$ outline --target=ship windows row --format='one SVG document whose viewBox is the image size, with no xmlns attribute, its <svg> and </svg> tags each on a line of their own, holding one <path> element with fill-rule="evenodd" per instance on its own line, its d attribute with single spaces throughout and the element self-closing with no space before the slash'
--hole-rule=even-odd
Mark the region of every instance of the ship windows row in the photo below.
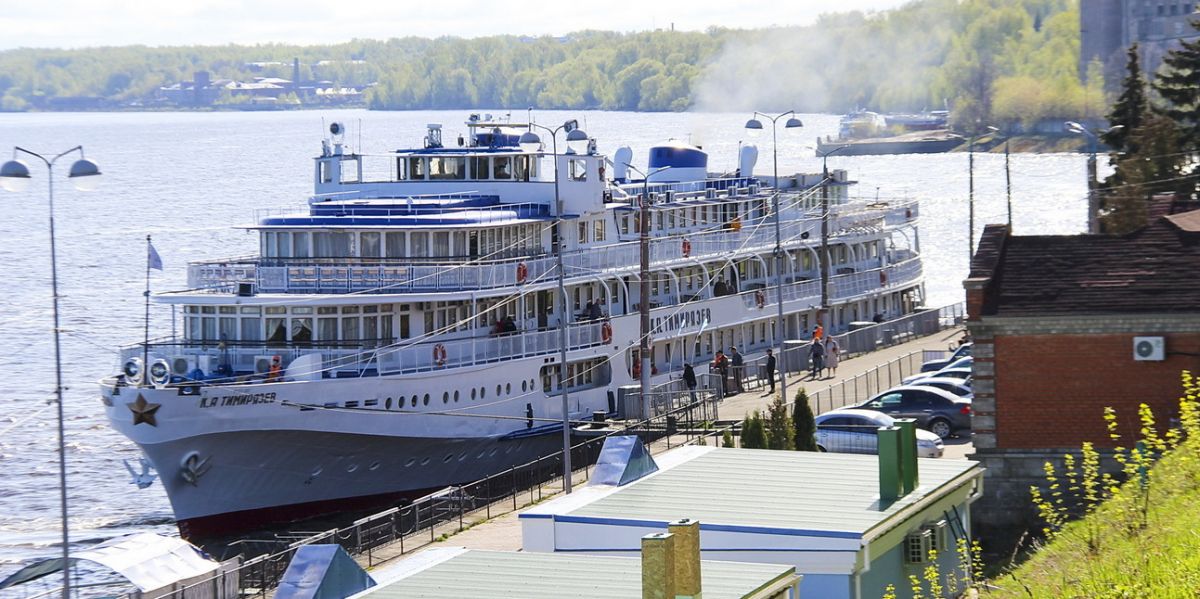
<svg viewBox="0 0 1200 599">
<path fill-rule="evenodd" d="M 542 249 L 542 227 L 535 224 L 525 224 L 466 231 L 439 231 L 388 232 L 372 231 L 353 232 L 337 231 L 312 232 L 304 231 L 264 231 L 261 236 L 260 252 L 264 258 L 344 258 L 349 257 L 372 258 L 452 258 L 479 257 L 502 258 L 540 253 Z M 603 240 L 603 223 L 598 221 L 598 240 Z"/>
</svg>

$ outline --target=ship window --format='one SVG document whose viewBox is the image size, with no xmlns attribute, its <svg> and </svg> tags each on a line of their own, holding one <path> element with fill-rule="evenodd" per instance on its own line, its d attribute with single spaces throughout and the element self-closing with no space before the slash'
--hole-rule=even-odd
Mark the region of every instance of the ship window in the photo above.
<svg viewBox="0 0 1200 599">
<path fill-rule="evenodd" d="M 488 178 L 489 166 L 487 157 L 481 156 L 471 157 L 471 171 L 470 178 L 478 180 L 484 180 Z"/>
<path fill-rule="evenodd" d="M 320 178 L 323 183 L 332 183 L 332 178 L 331 171 L 329 162 L 323 159 L 320 163 Z"/>
<path fill-rule="evenodd" d="M 530 161 L 530 157 L 526 155 L 522 155 L 513 157 L 514 161 L 514 178 L 520 181 L 529 181 L 531 176 Z"/>
<path fill-rule="evenodd" d="M 380 236 L 380 232 L 364 232 L 360 234 L 359 257 L 372 257 L 376 258 L 381 257 Z"/>
<path fill-rule="evenodd" d="M 241 318 L 241 333 L 240 340 L 245 341 L 257 341 L 261 340 L 261 321 L 257 318 Z"/>
<path fill-rule="evenodd" d="M 343 158 L 340 167 L 340 183 L 355 183 L 359 182 L 359 170 L 361 165 L 355 158 Z"/>
<path fill-rule="evenodd" d="M 406 256 L 405 237 L 405 233 L 394 232 L 386 233 L 386 255 L 390 258 L 397 258 Z"/>
<path fill-rule="evenodd" d="M 448 391 L 443 393 L 443 401 L 444 405 L 449 403 L 449 393 Z"/>
<path fill-rule="evenodd" d="M 342 320 L 342 339 L 348 341 L 360 340 L 359 317 L 344 317 Z"/>
<path fill-rule="evenodd" d="M 347 257 L 351 255 L 352 233 L 317 232 L 313 234 L 314 250 L 314 256 L 319 257 Z"/>
<path fill-rule="evenodd" d="M 460 394 L 458 390 L 455 390 L 453 394 L 453 401 L 457 403 L 457 401 L 458 403 L 460 398 Z"/>
<path fill-rule="evenodd" d="M 425 232 L 415 232 L 411 234 L 411 240 L 412 244 L 411 248 L 413 257 L 424 257 L 429 255 L 428 240 L 429 234 Z"/>
<path fill-rule="evenodd" d="M 430 400 L 430 396 L 427 392 L 423 397 L 422 401 L 423 405 L 428 405 Z"/>
<path fill-rule="evenodd" d="M 409 177 L 412 179 L 421 180 L 425 179 L 425 174 L 426 170 L 425 165 L 425 159 L 419 157 L 409 158 Z"/>
<path fill-rule="evenodd" d="M 465 179 L 466 161 L 464 157 L 437 156 L 429 158 L 429 178 L 432 180 L 456 180 Z"/>
<path fill-rule="evenodd" d="M 219 309 L 219 313 L 224 314 L 232 314 L 236 313 L 236 306 L 220 306 Z"/>
<path fill-rule="evenodd" d="M 580 244 L 587 243 L 588 239 L 588 225 L 586 221 L 580 221 L 578 224 L 578 241 Z"/>
<path fill-rule="evenodd" d="M 339 308 L 330 306 L 323 306 L 317 308 L 317 314 L 337 314 Z"/>
<path fill-rule="evenodd" d="M 291 257 L 291 233 L 281 232 L 276 234 L 275 238 L 276 244 L 276 248 L 275 255 L 279 257 Z"/>
<path fill-rule="evenodd" d="M 437 232 L 433 234 L 433 256 L 442 257 L 446 257 L 451 255 L 450 248 L 450 236 L 449 232 Z"/>
<path fill-rule="evenodd" d="M 215 312 L 215 307 L 211 306 L 202 306 L 201 308 L 201 312 L 205 314 L 214 314 Z"/>
<path fill-rule="evenodd" d="M 313 313 L 313 307 L 293 307 L 291 310 L 292 314 L 300 314 L 307 315 Z"/>
<path fill-rule="evenodd" d="M 291 321 L 291 341 L 299 343 L 308 343 L 312 341 L 312 318 L 293 318 Z"/>
<path fill-rule="evenodd" d="M 223 340 L 235 340 L 237 337 L 237 332 L 238 326 L 236 318 L 228 317 L 223 317 L 219 319 L 219 335 L 218 339 Z"/>
<path fill-rule="evenodd" d="M 344 306 L 341 310 L 343 314 L 358 314 L 360 311 L 360 306 Z"/>
<path fill-rule="evenodd" d="M 512 179 L 512 157 L 508 156 L 498 156 L 493 158 L 492 178 L 499 180 L 507 180 Z"/>
<path fill-rule="evenodd" d="M 245 307 L 245 306 L 240 309 L 241 314 L 254 314 L 256 315 L 261 313 L 261 309 L 258 307 Z"/>
<path fill-rule="evenodd" d="M 580 159 L 571 159 L 569 162 L 569 166 L 568 170 L 570 179 L 574 181 L 587 181 L 587 161 Z"/>
<path fill-rule="evenodd" d="M 322 341 L 336 341 L 338 338 L 337 318 L 318 318 L 317 323 L 317 329 L 318 339 Z"/>
<path fill-rule="evenodd" d="M 292 256 L 299 258 L 309 257 L 310 253 L 309 242 L 310 234 L 306 232 L 294 232 L 292 235 Z"/>
<path fill-rule="evenodd" d="M 283 318 L 268 318 L 266 321 L 267 343 L 272 344 L 283 344 L 286 340 L 286 332 L 285 324 L 286 320 Z"/>
<path fill-rule="evenodd" d="M 416 407 L 418 403 L 418 396 L 414 394 L 411 398 L 411 405 L 412 407 Z"/>
</svg>

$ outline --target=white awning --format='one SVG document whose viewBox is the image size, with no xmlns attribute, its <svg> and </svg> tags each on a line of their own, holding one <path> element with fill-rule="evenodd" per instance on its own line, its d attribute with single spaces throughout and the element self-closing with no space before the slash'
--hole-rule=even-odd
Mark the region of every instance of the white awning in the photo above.
<svg viewBox="0 0 1200 599">
<path fill-rule="evenodd" d="M 93 562 L 106 567 L 121 575 L 142 591 L 152 591 L 182 580 L 215 572 L 219 564 L 206 557 L 200 550 L 180 538 L 166 537 L 151 533 L 138 533 L 112 539 L 90 549 L 74 552 L 71 556 L 72 561 L 81 560 Z M 0 588 L 21 584 L 61 570 L 61 557 L 32 564 L 0 583 Z"/>
</svg>

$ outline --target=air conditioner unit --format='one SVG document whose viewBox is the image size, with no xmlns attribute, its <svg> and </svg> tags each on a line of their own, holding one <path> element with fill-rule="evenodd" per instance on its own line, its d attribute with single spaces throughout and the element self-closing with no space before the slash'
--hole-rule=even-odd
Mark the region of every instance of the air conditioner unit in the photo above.
<svg viewBox="0 0 1200 599">
<path fill-rule="evenodd" d="M 198 368 L 203 372 L 207 374 L 211 373 L 213 360 L 212 356 L 202 355 L 196 355 L 194 356 L 178 356 L 171 359 L 172 372 L 177 375 L 184 376 Z"/>
<path fill-rule="evenodd" d="M 1160 336 L 1155 337 L 1145 336 L 1133 337 L 1133 355 L 1135 361 L 1161 361 L 1165 360 L 1165 338 Z"/>
<path fill-rule="evenodd" d="M 931 530 L 926 528 L 909 533 L 905 538 L 905 559 L 906 563 L 917 564 L 927 562 L 932 548 L 932 534 Z"/>
<path fill-rule="evenodd" d="M 255 356 L 254 369 L 256 373 L 264 373 L 269 372 L 274 355 L 258 355 L 260 356 Z"/>
</svg>

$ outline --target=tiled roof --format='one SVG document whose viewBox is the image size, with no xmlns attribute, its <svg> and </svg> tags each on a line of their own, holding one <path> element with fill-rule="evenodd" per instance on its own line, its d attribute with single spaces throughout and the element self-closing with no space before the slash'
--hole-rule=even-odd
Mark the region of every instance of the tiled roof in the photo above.
<svg viewBox="0 0 1200 599">
<path fill-rule="evenodd" d="M 1200 210 L 1157 218 L 1147 227 L 1124 236 L 1088 235 L 1056 236 L 1010 236 L 1003 227 L 987 228 L 972 264 L 971 278 L 991 279 L 986 288 L 982 315 L 1015 316 L 1039 316 L 1059 314 L 1200 313 Z"/>
</svg>

